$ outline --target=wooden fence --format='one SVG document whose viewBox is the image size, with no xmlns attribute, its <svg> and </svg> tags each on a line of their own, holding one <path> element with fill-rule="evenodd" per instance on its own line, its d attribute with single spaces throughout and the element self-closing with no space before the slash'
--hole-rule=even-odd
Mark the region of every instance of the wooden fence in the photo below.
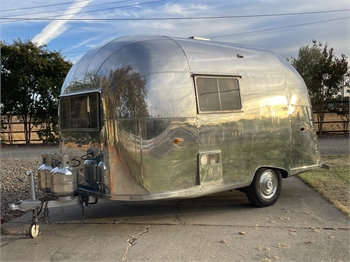
<svg viewBox="0 0 350 262">
<path fill-rule="evenodd" d="M 24 124 L 20 117 L 14 116 L 11 117 L 7 116 L 2 116 L 1 119 L 1 144 L 24 144 L 26 143 L 25 139 Z M 37 129 L 35 125 L 31 131 L 31 143 L 34 144 L 43 143 L 39 138 L 37 133 L 38 127 Z"/>
<path fill-rule="evenodd" d="M 340 134 L 349 135 L 349 122 L 340 118 L 336 113 L 325 113 L 325 119 L 322 126 L 322 133 L 325 134 L 332 134 L 330 133 L 336 134 Z M 317 117 L 315 113 L 314 116 L 314 120 L 317 133 L 318 131 L 318 126 Z"/>
<path fill-rule="evenodd" d="M 1 144 L 25 144 L 24 127 L 23 122 L 18 117 L 14 116 L 11 118 L 5 117 L 7 116 L 2 116 L 1 119 L 2 123 L 1 123 L 4 128 L 1 129 Z M 347 129 L 344 129 L 344 126 L 347 122 L 341 119 L 337 114 L 333 113 L 326 113 L 324 122 L 323 127 L 323 134 L 340 134 L 349 135 L 349 125 L 347 125 Z M 31 131 L 31 143 L 36 144 L 43 143 L 43 141 L 39 140 L 37 133 L 38 128 L 34 127 Z M 317 133 L 318 129 L 316 114 L 314 114 L 314 119 Z"/>
</svg>

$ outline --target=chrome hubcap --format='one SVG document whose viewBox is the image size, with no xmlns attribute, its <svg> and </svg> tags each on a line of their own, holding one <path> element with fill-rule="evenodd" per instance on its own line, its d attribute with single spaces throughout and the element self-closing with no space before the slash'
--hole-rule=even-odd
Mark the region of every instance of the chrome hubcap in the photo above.
<svg viewBox="0 0 350 262">
<path fill-rule="evenodd" d="M 261 196 L 266 199 L 271 199 L 276 193 L 278 186 L 278 179 L 276 174 L 271 170 L 267 170 L 261 175 L 260 180 L 260 188 Z"/>
</svg>

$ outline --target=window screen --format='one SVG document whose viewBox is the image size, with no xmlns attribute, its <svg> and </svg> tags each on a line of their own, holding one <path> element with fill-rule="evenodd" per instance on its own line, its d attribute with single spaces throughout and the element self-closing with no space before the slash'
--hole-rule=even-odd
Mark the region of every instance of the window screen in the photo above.
<svg viewBox="0 0 350 262">
<path fill-rule="evenodd" d="M 197 92 L 199 107 L 199 112 L 214 111 L 226 111 L 241 110 L 241 102 L 239 88 L 238 80 L 236 78 L 226 77 L 204 77 L 196 77 L 196 84 Z"/>
<path fill-rule="evenodd" d="M 98 93 L 92 93 L 94 94 L 76 96 L 66 97 L 62 97 L 60 101 L 60 125 L 61 129 L 94 131 L 99 129 L 99 104 Z"/>
</svg>

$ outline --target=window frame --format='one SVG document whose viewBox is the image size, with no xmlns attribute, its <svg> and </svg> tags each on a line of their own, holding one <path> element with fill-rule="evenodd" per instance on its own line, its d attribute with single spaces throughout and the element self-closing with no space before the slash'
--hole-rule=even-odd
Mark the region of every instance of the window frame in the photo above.
<svg viewBox="0 0 350 262">
<path fill-rule="evenodd" d="M 75 131 L 84 132 L 99 132 L 101 129 L 101 99 L 100 101 L 101 95 L 101 91 L 99 90 L 92 90 L 94 91 L 83 92 L 68 94 L 60 95 L 59 99 L 59 125 L 60 131 L 72 131 L 77 132 Z M 70 127 L 66 128 L 62 127 L 62 112 L 61 114 L 62 106 L 62 99 L 82 97 L 90 97 L 91 95 L 95 95 L 97 100 L 96 115 L 95 115 L 97 119 L 96 122 L 96 127 L 82 127 L 84 128 Z M 70 102 L 70 106 L 69 110 L 71 111 L 71 100 Z M 68 120 L 70 121 L 73 119 L 71 118 Z"/>
<path fill-rule="evenodd" d="M 220 75 L 200 74 L 193 74 L 192 76 L 193 78 L 195 90 L 197 107 L 197 112 L 200 114 L 208 114 L 227 113 L 238 112 L 242 112 L 242 102 L 241 95 L 240 82 L 241 76 L 233 75 Z M 222 110 L 221 109 L 217 110 L 201 110 L 200 105 L 200 99 L 198 90 L 197 79 L 201 79 L 202 78 L 209 78 L 216 79 L 217 84 L 220 78 L 221 79 L 233 79 L 237 81 L 238 87 L 238 96 L 240 104 L 240 109 Z M 218 90 L 217 95 L 218 93 L 218 100 L 220 104 L 220 107 L 222 107 L 219 86 L 217 85 L 216 88 Z"/>
</svg>

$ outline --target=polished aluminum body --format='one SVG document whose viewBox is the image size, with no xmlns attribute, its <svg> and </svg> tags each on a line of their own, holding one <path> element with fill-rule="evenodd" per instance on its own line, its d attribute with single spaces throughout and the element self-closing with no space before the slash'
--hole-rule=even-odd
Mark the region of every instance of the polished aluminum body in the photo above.
<svg viewBox="0 0 350 262">
<path fill-rule="evenodd" d="M 71 69 L 62 88 L 60 106 L 60 151 L 81 162 L 75 168 L 78 173 L 78 192 L 114 200 L 146 200 L 172 198 L 194 197 L 230 189 L 246 187 L 252 182 L 255 172 L 262 167 L 277 169 L 286 177 L 321 166 L 316 134 L 312 119 L 312 110 L 306 86 L 300 76 L 285 60 L 266 50 L 225 43 L 165 37 L 140 35 L 118 38 L 85 54 Z M 209 102 L 202 100 L 209 92 L 201 94 L 205 81 L 233 86 L 232 97 L 239 100 L 236 107 L 225 101 L 226 97 L 224 93 L 220 96 L 220 105 L 226 103 L 227 109 L 223 107 L 218 110 L 211 108 Z M 88 112 L 86 119 L 73 116 L 73 104 L 84 104 Z"/>
</svg>

